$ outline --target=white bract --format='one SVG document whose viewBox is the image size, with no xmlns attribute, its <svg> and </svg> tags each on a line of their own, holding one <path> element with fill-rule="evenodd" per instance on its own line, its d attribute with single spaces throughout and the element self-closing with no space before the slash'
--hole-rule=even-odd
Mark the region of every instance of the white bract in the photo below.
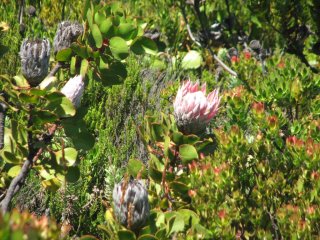
<svg viewBox="0 0 320 240">
<path fill-rule="evenodd" d="M 70 79 L 61 90 L 61 94 L 62 92 L 73 104 L 76 108 L 80 106 L 81 99 L 84 91 L 84 82 L 81 75 L 79 75 L 72 78 Z"/>
</svg>

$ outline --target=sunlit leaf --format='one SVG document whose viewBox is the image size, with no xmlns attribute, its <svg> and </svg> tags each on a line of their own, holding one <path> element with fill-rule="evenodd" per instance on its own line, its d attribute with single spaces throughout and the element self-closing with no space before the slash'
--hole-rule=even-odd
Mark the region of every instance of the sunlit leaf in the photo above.
<svg viewBox="0 0 320 240">
<path fill-rule="evenodd" d="M 202 57 L 200 53 L 196 51 L 192 50 L 185 55 L 185 56 L 182 61 L 182 67 L 185 69 L 195 69 L 200 67 L 202 62 Z"/>
<path fill-rule="evenodd" d="M 110 49 L 114 57 L 121 60 L 127 58 L 129 54 L 129 49 L 126 42 L 123 38 L 119 37 L 114 37 L 110 39 L 109 43 Z"/>
</svg>

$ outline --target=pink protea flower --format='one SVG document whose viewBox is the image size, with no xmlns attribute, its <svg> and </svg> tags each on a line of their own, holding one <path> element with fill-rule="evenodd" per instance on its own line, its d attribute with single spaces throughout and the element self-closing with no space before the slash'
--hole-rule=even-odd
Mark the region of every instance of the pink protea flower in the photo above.
<svg viewBox="0 0 320 240">
<path fill-rule="evenodd" d="M 216 114 L 219 108 L 220 100 L 219 94 L 219 90 L 217 88 L 206 96 L 206 83 L 200 86 L 198 81 L 195 83 L 193 83 L 189 80 L 182 84 L 178 90 L 176 98 L 174 102 L 174 114 L 177 125 L 180 131 L 186 134 L 196 134 L 204 132 L 204 131 L 211 120 Z"/>
<path fill-rule="evenodd" d="M 72 78 L 70 79 L 61 90 L 61 94 L 62 92 L 73 104 L 77 109 L 80 105 L 81 100 L 84 90 L 84 83 L 83 79 L 81 75 L 79 75 Z"/>
</svg>

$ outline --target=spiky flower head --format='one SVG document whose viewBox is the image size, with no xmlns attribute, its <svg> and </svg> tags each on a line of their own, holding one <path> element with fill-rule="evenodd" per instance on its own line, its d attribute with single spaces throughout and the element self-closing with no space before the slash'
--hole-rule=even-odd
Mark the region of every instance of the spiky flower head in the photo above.
<svg viewBox="0 0 320 240">
<path fill-rule="evenodd" d="M 50 55 L 50 43 L 48 39 L 24 39 L 21 45 L 19 54 L 21 59 L 22 73 L 32 87 L 36 86 L 47 76 L 48 72 L 49 63 Z"/>
<path fill-rule="evenodd" d="M 59 22 L 58 28 L 56 34 L 54 38 L 54 53 L 56 53 L 62 50 L 63 49 L 68 48 L 70 47 L 72 42 L 76 41 L 77 38 L 82 34 L 84 30 L 82 25 L 81 24 L 77 22 L 64 21 L 60 23 Z"/>
<path fill-rule="evenodd" d="M 193 83 L 189 80 L 182 84 L 178 90 L 177 95 L 174 102 L 174 114 L 178 129 L 182 132 L 186 134 L 199 134 L 204 132 L 207 126 L 211 120 L 216 114 L 218 110 L 220 102 L 219 91 L 217 88 L 206 96 L 206 83 L 200 86 L 198 81 L 195 83 Z"/>
<path fill-rule="evenodd" d="M 132 230 L 136 230 L 143 226 L 150 214 L 150 209 L 148 199 L 148 194 L 146 188 L 141 180 L 136 180 L 131 178 L 129 179 L 124 179 L 119 183 L 115 185 L 113 192 L 113 197 L 115 214 L 119 222 L 124 226 Z"/>
<path fill-rule="evenodd" d="M 72 78 L 70 79 L 61 90 L 61 94 L 62 92 L 73 104 L 76 108 L 80 106 L 81 99 L 84 91 L 84 83 L 83 79 L 81 75 L 79 75 Z"/>
</svg>

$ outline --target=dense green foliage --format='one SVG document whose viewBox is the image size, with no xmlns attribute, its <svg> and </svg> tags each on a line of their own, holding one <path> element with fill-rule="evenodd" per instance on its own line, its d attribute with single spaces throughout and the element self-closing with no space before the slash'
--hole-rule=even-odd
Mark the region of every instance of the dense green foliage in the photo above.
<svg viewBox="0 0 320 240">
<path fill-rule="evenodd" d="M 46 147 L 47 151 L 31 170 L 26 182 L 12 201 L 12 206 L 41 216 L 46 215 L 55 218 L 58 224 L 47 225 L 48 217 L 38 218 L 22 211 L 20 220 L 18 211 L 14 210 L 0 218 L 0 239 L 19 239 L 23 233 L 31 239 L 49 239 L 79 237 L 86 239 L 151 239 L 261 239 L 313 239 L 320 236 L 320 171 L 320 24 L 319 20 L 320 4 L 315 0 L 275 1 L 176 1 L 172 0 L 114 1 L 48 1 L 26 0 L 20 25 L 18 21 L 22 3 L 9 1 L 0 2 L 0 59 L 1 91 L 9 94 L 11 100 L 6 121 L 5 147 L 0 155 L 0 201 L 4 198 L 6 191 L 30 152 L 28 116 L 34 116 L 32 131 L 36 137 L 45 134 L 52 124 L 60 124 L 52 142 Z M 69 48 L 58 53 L 50 62 L 52 68 L 55 61 L 64 62 L 65 66 L 58 73 L 55 86 L 48 89 L 25 88 L 25 79 L 20 75 L 19 48 L 24 37 L 48 37 L 52 43 L 58 22 L 64 19 L 77 20 L 85 26 L 84 34 Z M 186 135 L 179 131 L 174 118 L 172 105 L 181 82 L 187 79 L 207 83 L 207 90 L 220 89 L 221 102 L 218 113 L 211 122 L 205 133 L 198 135 Z M 113 212 L 112 192 L 114 184 L 130 176 L 144 179 L 148 188 L 151 213 L 144 228 L 134 232 L 119 224 Z M 86 87 L 81 107 L 76 110 L 64 96 L 55 92 L 71 76 L 76 74 L 86 75 Z M 213 52 L 238 75 L 223 70 L 214 58 Z M 32 4 L 36 9 L 36 17 L 27 13 Z M 261 41 L 258 50 L 253 47 L 252 39 Z M 230 48 L 238 53 L 232 56 Z M 29 108 L 31 104 L 36 107 L 36 111 Z M 1 93 L 0 101 L 5 100 Z"/>
</svg>

